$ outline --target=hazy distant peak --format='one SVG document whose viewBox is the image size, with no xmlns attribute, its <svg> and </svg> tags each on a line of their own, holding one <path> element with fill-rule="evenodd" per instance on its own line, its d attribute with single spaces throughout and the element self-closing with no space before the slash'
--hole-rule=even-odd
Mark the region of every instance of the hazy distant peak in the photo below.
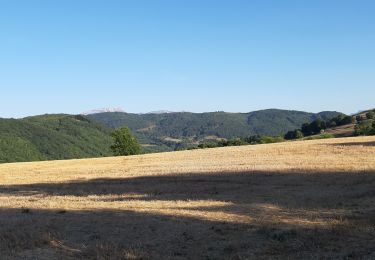
<svg viewBox="0 0 375 260">
<path fill-rule="evenodd" d="M 125 111 L 121 108 L 103 108 L 101 109 L 97 109 L 91 110 L 81 113 L 83 115 L 88 115 L 101 113 L 114 112 L 123 112 Z"/>
<path fill-rule="evenodd" d="M 153 111 L 146 113 L 149 114 L 161 114 L 176 113 L 174 111 L 162 110 L 156 110 L 158 111 Z"/>
</svg>

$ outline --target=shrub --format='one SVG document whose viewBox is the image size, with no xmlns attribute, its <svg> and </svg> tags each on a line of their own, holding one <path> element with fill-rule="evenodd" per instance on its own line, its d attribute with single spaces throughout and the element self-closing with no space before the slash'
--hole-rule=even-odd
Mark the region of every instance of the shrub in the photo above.
<svg viewBox="0 0 375 260">
<path fill-rule="evenodd" d="M 275 143 L 281 142 L 285 141 L 283 137 L 276 137 L 266 136 L 262 136 L 261 138 L 261 142 L 262 144 Z"/>
<path fill-rule="evenodd" d="M 245 141 L 241 139 L 237 138 L 236 139 L 232 139 L 228 141 L 227 142 L 227 146 L 237 146 L 245 145 L 249 144 Z"/>
<path fill-rule="evenodd" d="M 243 140 L 249 144 L 260 144 L 261 142 L 261 136 L 259 135 L 255 135 L 247 137 Z"/>
<path fill-rule="evenodd" d="M 310 136 L 304 139 L 305 140 L 310 140 L 325 139 L 334 138 L 336 137 L 332 134 L 326 133 L 318 135 Z"/>
<path fill-rule="evenodd" d="M 284 137 L 284 139 L 288 140 L 299 139 L 304 137 L 304 135 L 301 130 L 295 129 L 297 130 L 287 132 L 287 133 Z"/>
<path fill-rule="evenodd" d="M 302 132 L 302 131 L 299 130 L 295 130 L 295 138 L 298 139 L 305 137 L 304 136 Z"/>
<path fill-rule="evenodd" d="M 206 142 L 201 144 L 200 145 L 199 143 L 198 148 L 203 149 L 208 148 L 212 148 L 219 147 L 219 144 L 218 143 L 210 142 Z"/>
</svg>

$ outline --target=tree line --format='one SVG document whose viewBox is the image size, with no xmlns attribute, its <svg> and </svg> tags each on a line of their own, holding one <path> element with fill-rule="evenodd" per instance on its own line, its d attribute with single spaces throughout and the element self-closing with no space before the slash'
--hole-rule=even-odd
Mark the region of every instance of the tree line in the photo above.
<svg viewBox="0 0 375 260">
<path fill-rule="evenodd" d="M 319 119 L 317 119 L 310 123 L 304 123 L 301 127 L 300 129 L 297 129 L 287 132 L 284 137 L 287 140 L 299 139 L 305 137 L 323 133 L 327 128 L 331 128 L 337 126 L 347 125 L 348 124 L 355 123 L 355 119 L 353 117 L 345 115 L 340 115 L 338 116 L 326 121 Z"/>
<path fill-rule="evenodd" d="M 364 116 L 360 115 L 356 116 L 356 117 L 344 115 L 339 115 L 329 120 L 316 119 L 310 123 L 304 123 L 301 128 L 289 131 L 283 136 L 269 136 L 253 135 L 246 137 L 235 138 L 227 140 L 223 139 L 216 141 L 210 141 L 204 142 L 196 146 L 188 147 L 187 150 L 198 149 L 213 148 L 222 147 L 247 145 L 264 144 L 282 142 L 286 140 L 295 140 L 320 134 L 324 134 L 325 130 L 333 127 L 356 123 L 355 131 L 355 135 L 375 135 L 375 110 L 367 112 Z M 111 147 L 112 151 L 115 156 L 123 156 L 139 154 L 141 153 L 141 146 L 128 127 L 123 127 L 115 130 L 111 135 L 113 139 L 113 143 Z M 326 135 L 327 138 L 334 137 L 330 135 Z"/>
<path fill-rule="evenodd" d="M 360 135 L 375 135 L 375 120 L 374 122 L 375 116 L 375 108 L 374 110 L 366 113 L 364 117 L 360 115 L 359 114 L 356 118 L 357 124 L 355 128 L 355 135 L 359 136 Z"/>
</svg>

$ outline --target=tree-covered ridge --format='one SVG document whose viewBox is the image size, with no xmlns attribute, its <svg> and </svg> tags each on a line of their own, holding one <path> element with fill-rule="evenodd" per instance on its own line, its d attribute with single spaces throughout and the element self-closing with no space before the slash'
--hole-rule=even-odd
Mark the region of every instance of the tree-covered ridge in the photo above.
<svg viewBox="0 0 375 260">
<path fill-rule="evenodd" d="M 226 145 L 234 145 L 237 141 L 231 141 L 240 138 L 259 135 L 275 136 L 284 134 L 290 130 L 299 127 L 306 122 L 311 122 L 318 118 L 324 120 L 341 114 L 336 112 L 324 112 L 317 114 L 295 111 L 288 111 L 271 109 L 249 113 L 230 113 L 220 112 L 195 114 L 194 113 L 145 114 L 111 113 L 97 114 L 88 116 L 59 114 L 34 116 L 22 119 L 0 119 L 0 163 L 11 162 L 66 159 L 107 156 L 112 155 L 111 147 L 113 143 L 111 132 L 116 128 L 126 126 L 134 133 L 142 147 L 143 153 L 184 149 L 191 147 L 227 139 L 228 141 L 219 144 Z M 256 142 L 265 143 L 275 141 L 262 138 Z"/>
<path fill-rule="evenodd" d="M 208 140 L 215 140 L 223 138 L 230 139 L 255 135 L 277 136 L 279 135 L 283 136 L 288 131 L 298 128 L 304 123 L 309 123 L 317 119 L 326 120 L 342 114 L 338 112 L 322 112 L 317 114 L 298 111 L 272 109 L 264 110 L 247 113 L 229 113 L 223 112 L 201 113 L 191 113 L 185 112 L 177 113 L 155 114 L 106 113 L 89 115 L 88 117 L 104 124 L 109 127 L 114 128 L 125 126 L 129 127 L 135 134 L 142 144 L 148 144 L 155 145 L 148 151 L 181 149 L 189 147 L 193 144 L 202 143 Z"/>
<path fill-rule="evenodd" d="M 66 159 L 106 156 L 111 155 L 110 146 L 111 142 L 110 131 L 109 129 L 81 116 L 61 115 L 45 115 L 20 119 L 0 119 L 0 163 L 9 162 Z"/>
<path fill-rule="evenodd" d="M 229 138 L 235 136 L 245 136 L 254 134 L 269 135 L 278 135 L 283 134 L 288 130 L 298 127 L 304 123 L 312 121 L 319 118 L 323 120 L 329 119 L 340 114 L 339 112 L 322 112 L 317 114 L 298 111 L 294 111 L 273 109 L 264 110 L 247 113 L 229 113 L 223 112 L 201 113 L 191 113 L 187 112 L 160 114 L 135 114 L 115 112 L 116 113 L 104 113 L 89 115 L 88 117 L 104 124 L 109 127 L 114 128 L 128 126 L 132 131 L 145 132 L 151 132 L 160 135 L 164 135 L 178 138 L 182 136 L 197 136 L 216 135 L 223 138 Z"/>
<path fill-rule="evenodd" d="M 320 134 L 324 135 L 327 131 L 329 136 L 336 137 L 359 135 L 375 135 L 375 109 L 371 110 L 365 111 L 358 114 L 349 116 L 341 114 L 332 118 L 327 120 L 323 120 L 320 118 L 316 119 L 310 123 L 305 123 L 298 129 L 293 130 L 289 131 L 285 134 L 284 138 L 288 140 L 299 139 L 306 137 L 314 136 Z M 342 128 L 347 131 L 345 132 L 336 131 L 339 128 L 343 126 L 349 126 L 349 128 Z M 335 134 L 329 133 L 333 130 L 336 130 Z"/>
</svg>

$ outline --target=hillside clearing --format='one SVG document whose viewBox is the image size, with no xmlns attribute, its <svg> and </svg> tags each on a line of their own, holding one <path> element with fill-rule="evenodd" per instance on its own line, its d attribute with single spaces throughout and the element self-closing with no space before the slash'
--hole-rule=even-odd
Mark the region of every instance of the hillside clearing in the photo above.
<svg viewBox="0 0 375 260">
<path fill-rule="evenodd" d="M 84 259 L 137 259 L 142 258 L 165 259 L 235 259 L 288 257 L 293 258 L 375 258 L 375 137 L 357 137 L 222 148 L 154 154 L 126 157 L 6 164 L 0 165 L 0 254 L 6 258 L 43 259 L 79 258 Z"/>
<path fill-rule="evenodd" d="M 332 134 L 337 137 L 346 137 L 353 136 L 355 132 L 355 124 L 349 124 L 347 125 L 339 126 L 331 128 L 326 130 L 325 133 L 330 134 Z"/>
</svg>

